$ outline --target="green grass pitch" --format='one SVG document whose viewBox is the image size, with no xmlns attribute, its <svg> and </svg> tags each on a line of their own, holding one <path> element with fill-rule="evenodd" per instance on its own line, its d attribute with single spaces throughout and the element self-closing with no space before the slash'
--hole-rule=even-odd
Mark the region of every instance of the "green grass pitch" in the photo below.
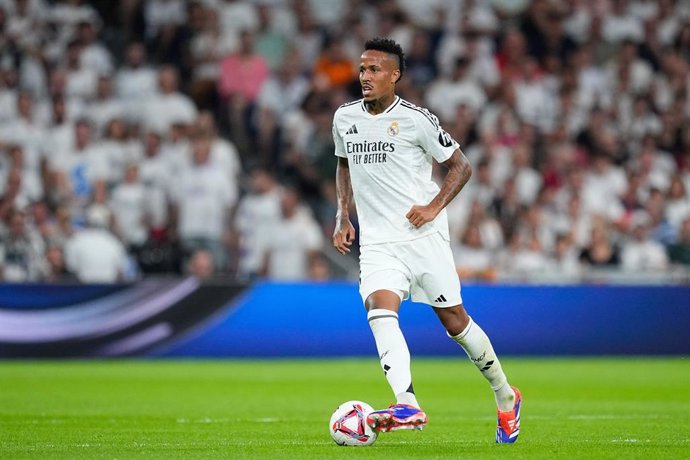
<svg viewBox="0 0 690 460">
<path fill-rule="evenodd" d="M 379 408 L 391 402 L 390 391 L 376 360 L 128 361 L 0 362 L 0 459 L 33 458 L 264 458 L 268 459 L 407 458 L 656 458 L 663 459 L 690 458 L 690 362 L 689 358 L 503 359 L 503 364 L 513 383 L 523 391 L 522 432 L 517 445 L 494 445 L 495 413 L 493 397 L 486 383 L 468 361 L 458 353 L 458 359 L 413 359 L 415 389 L 431 421 L 425 431 L 383 433 L 372 447 L 357 448 L 339 447 L 331 441 L 326 427 L 333 408 L 348 399 L 361 399 Z"/>
</svg>

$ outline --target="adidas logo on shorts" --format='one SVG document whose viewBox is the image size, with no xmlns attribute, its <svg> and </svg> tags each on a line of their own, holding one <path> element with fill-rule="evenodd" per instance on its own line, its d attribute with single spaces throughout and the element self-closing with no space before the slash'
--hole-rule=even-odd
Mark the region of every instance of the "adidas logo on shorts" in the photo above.
<svg viewBox="0 0 690 460">
<path fill-rule="evenodd" d="M 436 300 L 435 298 L 435 302 L 446 302 L 447 300 L 444 295 L 441 294 Z"/>
</svg>

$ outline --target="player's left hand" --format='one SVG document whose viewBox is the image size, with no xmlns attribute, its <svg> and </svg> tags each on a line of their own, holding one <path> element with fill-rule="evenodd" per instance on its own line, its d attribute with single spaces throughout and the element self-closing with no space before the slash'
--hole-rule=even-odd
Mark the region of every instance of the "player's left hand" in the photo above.
<svg viewBox="0 0 690 460">
<path fill-rule="evenodd" d="M 418 228 L 425 224 L 434 220 L 439 212 L 432 207 L 428 205 L 424 206 L 417 205 L 413 205 L 409 211 L 406 215 L 406 217 L 411 224 L 416 228 Z"/>
</svg>

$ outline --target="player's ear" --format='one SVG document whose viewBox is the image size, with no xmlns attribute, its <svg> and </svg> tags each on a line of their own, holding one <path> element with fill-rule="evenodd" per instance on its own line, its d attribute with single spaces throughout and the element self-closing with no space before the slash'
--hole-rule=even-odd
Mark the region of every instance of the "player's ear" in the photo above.
<svg viewBox="0 0 690 460">
<path fill-rule="evenodd" d="M 400 70 L 399 69 L 395 69 L 391 74 L 391 83 L 395 84 L 400 78 L 401 74 Z"/>
</svg>

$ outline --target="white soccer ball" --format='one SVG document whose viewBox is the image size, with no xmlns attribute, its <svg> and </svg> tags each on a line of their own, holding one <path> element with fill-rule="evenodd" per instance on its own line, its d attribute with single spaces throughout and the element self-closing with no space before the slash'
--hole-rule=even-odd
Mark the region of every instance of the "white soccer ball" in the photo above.
<svg viewBox="0 0 690 460">
<path fill-rule="evenodd" d="M 373 431 L 366 423 L 366 418 L 368 414 L 374 410 L 369 404 L 356 400 L 352 400 L 341 404 L 333 413 L 330 419 L 329 426 L 330 434 L 336 444 L 343 446 L 368 446 L 373 444 L 377 438 L 377 432 Z"/>
</svg>

